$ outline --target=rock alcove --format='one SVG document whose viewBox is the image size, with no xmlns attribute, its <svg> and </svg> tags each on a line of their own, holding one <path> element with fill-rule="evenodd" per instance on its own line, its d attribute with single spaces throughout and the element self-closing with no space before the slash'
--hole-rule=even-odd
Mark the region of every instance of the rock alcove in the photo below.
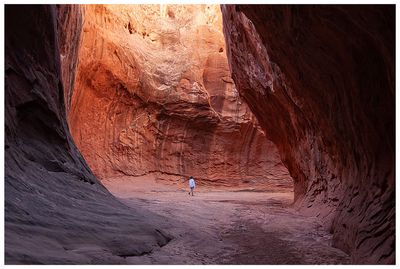
<svg viewBox="0 0 400 269">
<path fill-rule="evenodd" d="M 222 16 L 219 5 L 118 5 L 92 6 L 85 6 L 85 17 L 73 91 L 65 95 L 70 98 L 67 103 L 68 119 L 70 130 L 76 144 L 96 176 L 108 184 L 113 184 L 113 178 L 146 176 L 155 178 L 162 184 L 186 185 L 188 176 L 193 175 L 201 186 L 249 189 L 274 189 L 293 190 L 293 182 L 280 160 L 276 147 L 269 141 L 245 102 L 240 98 L 230 74 L 222 29 Z"/>
<path fill-rule="evenodd" d="M 196 175 L 203 187 L 262 190 L 294 190 L 296 208 L 305 215 L 319 218 L 333 236 L 333 245 L 349 254 L 353 263 L 394 263 L 394 6 L 254 6 L 94 5 L 24 6 L 6 5 L 5 13 L 5 263 L 123 263 L 127 258 L 145 255 L 173 240 L 172 236 L 150 221 L 159 218 L 142 210 L 122 203 L 104 187 L 119 183 L 114 178 L 152 176 L 160 184 L 180 185 L 183 176 Z"/>
</svg>

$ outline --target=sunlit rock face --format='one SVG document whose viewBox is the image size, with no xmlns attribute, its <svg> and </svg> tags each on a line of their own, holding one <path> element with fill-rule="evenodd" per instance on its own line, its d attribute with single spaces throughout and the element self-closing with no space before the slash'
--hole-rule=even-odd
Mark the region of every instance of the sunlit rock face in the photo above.
<svg viewBox="0 0 400 269">
<path fill-rule="evenodd" d="M 257 186 L 265 188 L 292 188 L 292 181 L 281 161 L 274 145 L 268 141 L 248 107 L 240 98 L 231 77 L 225 50 L 220 7 L 214 5 L 84 5 L 85 22 L 83 29 L 76 80 L 73 92 L 66 95 L 72 98 L 68 101 L 69 125 L 76 144 L 96 175 L 101 179 L 122 175 L 137 176 L 149 174 L 167 182 L 180 182 L 192 174 L 200 184 L 214 186 Z"/>
<path fill-rule="evenodd" d="M 294 180 L 295 197 L 299 206 L 322 217 L 331 228 L 334 238 L 334 245 L 351 254 L 355 263 L 394 263 L 394 214 L 395 210 L 394 191 L 394 36 L 394 6 L 222 6 L 224 30 L 233 79 L 241 95 L 255 114 L 269 139 L 276 144 L 284 162 Z"/>
</svg>

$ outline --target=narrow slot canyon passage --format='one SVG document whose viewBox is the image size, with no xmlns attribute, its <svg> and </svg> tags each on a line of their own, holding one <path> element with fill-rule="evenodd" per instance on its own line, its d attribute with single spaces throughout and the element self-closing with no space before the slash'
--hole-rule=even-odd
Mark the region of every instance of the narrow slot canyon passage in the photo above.
<svg viewBox="0 0 400 269">
<path fill-rule="evenodd" d="M 169 5 L 5 5 L 5 264 L 395 264 L 394 111 L 394 6 Z M 194 195 L 188 195 L 190 175 L 196 180 Z"/>
<path fill-rule="evenodd" d="M 230 263 L 282 263 L 305 262 L 297 254 L 298 260 L 286 259 L 286 249 L 290 244 L 283 241 L 280 257 L 247 254 L 268 243 L 264 242 L 263 224 L 252 218 L 260 214 L 268 214 L 253 208 L 259 204 L 277 205 L 281 208 L 293 203 L 293 181 L 280 159 L 277 149 L 267 138 L 245 102 L 240 98 L 230 74 L 222 27 L 222 16 L 219 5 L 126 5 L 86 6 L 79 60 L 71 102 L 67 110 L 70 130 L 76 144 L 95 175 L 109 191 L 130 207 L 140 207 L 162 216 L 163 220 L 148 219 L 175 238 L 161 250 L 139 257 L 126 257 L 127 263 L 207 264 Z M 188 196 L 188 179 L 192 174 L 196 181 L 195 197 Z M 249 239 L 254 232 L 255 243 L 251 246 L 241 246 L 241 241 Z M 335 251 L 332 262 L 339 262 L 347 255 L 337 256 Z M 298 215 L 287 211 L 288 219 L 294 219 Z M 299 231 L 304 223 L 292 221 Z M 247 225 L 255 225 L 255 230 Z"/>
</svg>

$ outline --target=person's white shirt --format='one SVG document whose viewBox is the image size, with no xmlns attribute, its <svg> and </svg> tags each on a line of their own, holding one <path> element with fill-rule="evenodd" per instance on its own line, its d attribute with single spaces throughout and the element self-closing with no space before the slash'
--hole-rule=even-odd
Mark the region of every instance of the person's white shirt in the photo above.
<svg viewBox="0 0 400 269">
<path fill-rule="evenodd" d="M 193 187 L 194 189 L 195 185 L 195 182 L 193 178 L 190 178 L 189 181 L 189 187 L 192 188 Z"/>
</svg>

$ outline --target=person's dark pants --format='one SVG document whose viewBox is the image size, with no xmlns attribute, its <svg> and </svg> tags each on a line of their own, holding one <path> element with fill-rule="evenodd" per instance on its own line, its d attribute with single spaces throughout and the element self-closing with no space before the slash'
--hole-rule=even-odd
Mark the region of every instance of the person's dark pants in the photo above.
<svg viewBox="0 0 400 269">
<path fill-rule="evenodd" d="M 189 196 L 191 194 L 193 197 L 193 193 L 194 187 L 190 187 L 190 189 Z"/>
</svg>

